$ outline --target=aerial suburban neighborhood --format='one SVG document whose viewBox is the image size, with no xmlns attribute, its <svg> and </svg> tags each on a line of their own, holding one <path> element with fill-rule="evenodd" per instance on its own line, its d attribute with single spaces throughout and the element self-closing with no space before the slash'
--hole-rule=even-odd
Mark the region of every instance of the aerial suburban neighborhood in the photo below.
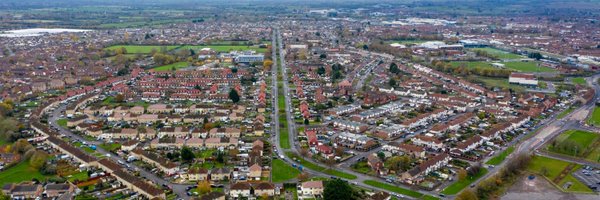
<svg viewBox="0 0 600 200">
<path fill-rule="evenodd" d="M 583 0 L 515 1 L 446 0 L 396 1 L 355 0 L 351 1 L 244 0 L 222 1 L 194 0 L 169 1 L 157 0 L 140 1 L 9 0 L 0 3 L 0 185 L 0 199 L 190 199 L 213 200 L 237 199 L 334 200 L 359 199 L 378 200 L 421 199 L 515 199 L 600 199 L 600 21 L 600 2 Z"/>
</svg>

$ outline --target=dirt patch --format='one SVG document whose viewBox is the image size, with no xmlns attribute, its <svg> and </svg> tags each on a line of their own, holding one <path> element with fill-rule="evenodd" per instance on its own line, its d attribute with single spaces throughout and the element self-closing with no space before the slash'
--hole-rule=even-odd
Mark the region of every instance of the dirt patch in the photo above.
<svg viewBox="0 0 600 200">
<path fill-rule="evenodd" d="M 509 188 L 505 195 L 500 198 L 506 200 L 521 200 L 525 199 L 530 200 L 595 200 L 600 199 L 600 195 L 580 194 L 565 193 L 555 188 L 552 184 L 542 177 L 536 175 L 533 180 L 529 180 L 526 176 L 520 178 L 513 186 Z"/>
</svg>

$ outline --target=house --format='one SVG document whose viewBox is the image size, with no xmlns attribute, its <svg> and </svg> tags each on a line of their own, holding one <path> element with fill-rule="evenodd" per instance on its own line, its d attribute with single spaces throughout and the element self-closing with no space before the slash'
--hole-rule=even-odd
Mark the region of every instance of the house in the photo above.
<svg viewBox="0 0 600 200">
<path fill-rule="evenodd" d="M 439 150 L 439 149 L 443 148 L 443 143 L 436 138 L 430 136 L 422 135 L 418 135 L 412 138 L 412 142 L 416 145 L 420 146 L 424 146 L 428 148 Z"/>
<path fill-rule="evenodd" d="M 130 151 L 134 150 L 137 146 L 138 145 L 138 141 L 134 140 L 129 140 L 121 144 L 121 150 L 126 151 Z"/>
<path fill-rule="evenodd" d="M 262 196 L 266 196 L 270 197 L 276 195 L 277 193 L 273 184 L 274 183 L 266 182 L 261 182 L 259 183 L 254 185 L 254 195 L 257 196 L 261 197 Z"/>
<path fill-rule="evenodd" d="M 429 158 L 428 159 L 412 169 L 408 171 L 403 173 L 400 178 L 406 181 L 407 182 L 411 183 L 419 176 L 424 176 L 447 165 L 451 158 L 447 153 L 442 153 L 435 156 L 433 156 Z"/>
<path fill-rule="evenodd" d="M 425 156 L 425 148 L 418 146 L 410 144 L 393 142 L 391 142 L 385 145 L 384 144 L 383 150 L 389 151 L 394 154 L 401 153 L 405 155 L 409 155 L 416 158 L 424 158 Z"/>
<path fill-rule="evenodd" d="M 230 180 L 231 178 L 231 173 L 229 169 L 227 168 L 215 168 L 210 171 L 210 180 L 215 181 Z"/>
<path fill-rule="evenodd" d="M 204 181 L 208 180 L 208 171 L 207 169 L 199 168 L 192 168 L 194 169 L 189 169 L 187 173 L 181 174 L 181 177 L 189 181 Z"/>
<path fill-rule="evenodd" d="M 230 197 L 234 199 L 241 198 L 247 198 L 251 196 L 251 188 L 252 190 L 250 183 L 246 182 L 238 182 L 236 183 L 235 183 L 230 186 L 229 195 Z"/>
<path fill-rule="evenodd" d="M 34 199 L 41 196 L 43 191 L 43 187 L 41 185 L 37 184 L 8 184 L 2 187 L 3 194 L 10 195 L 11 199 Z"/>
<path fill-rule="evenodd" d="M 299 196 L 300 195 L 309 197 L 313 197 L 322 195 L 324 190 L 323 182 L 321 181 L 309 181 L 301 183 L 300 192 Z"/>
<path fill-rule="evenodd" d="M 382 168 L 383 168 L 384 164 L 382 160 L 375 154 L 369 154 L 367 157 L 367 163 L 371 168 L 372 170 L 377 172 L 378 174 Z"/>
<path fill-rule="evenodd" d="M 368 197 L 367 198 L 366 200 L 389 200 L 391 199 L 391 195 L 389 193 L 382 191 L 375 193 Z"/>
<path fill-rule="evenodd" d="M 153 165 L 157 167 L 168 175 L 172 175 L 176 173 L 179 169 L 179 165 L 170 161 L 171 160 L 161 157 L 159 154 L 144 150 L 138 148 L 131 151 L 132 154 L 139 157 L 143 161 Z"/>
<path fill-rule="evenodd" d="M 250 167 L 249 168 L 249 173 L 248 177 L 251 179 L 258 180 L 260 180 L 262 173 L 262 167 L 258 164 L 256 163 Z"/>
<path fill-rule="evenodd" d="M 45 191 L 46 197 L 51 198 L 59 197 L 60 196 L 66 193 L 73 193 L 76 187 L 73 185 L 69 183 L 64 183 L 62 184 L 47 184 L 45 187 Z"/>
</svg>

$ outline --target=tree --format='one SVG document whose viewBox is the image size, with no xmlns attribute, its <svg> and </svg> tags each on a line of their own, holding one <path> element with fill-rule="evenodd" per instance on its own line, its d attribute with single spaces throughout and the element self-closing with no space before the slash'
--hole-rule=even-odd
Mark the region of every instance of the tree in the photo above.
<svg viewBox="0 0 600 200">
<path fill-rule="evenodd" d="M 124 102 L 124 95 L 120 94 L 117 94 L 114 99 L 114 100 L 116 103 L 120 103 Z"/>
<path fill-rule="evenodd" d="M 396 84 L 397 84 L 395 79 L 391 78 L 390 78 L 388 82 L 389 86 L 392 87 L 396 86 Z"/>
<path fill-rule="evenodd" d="M 387 167 L 391 170 L 399 172 L 408 170 L 411 166 L 411 160 L 408 156 L 404 155 L 405 156 L 396 156 L 392 157 L 387 160 L 386 159 L 385 166 Z"/>
<path fill-rule="evenodd" d="M 31 157 L 30 160 L 30 166 L 35 169 L 38 170 L 45 164 L 46 160 L 48 157 L 47 153 L 46 153 L 43 151 L 35 151 Z"/>
<path fill-rule="evenodd" d="M 191 149 L 187 147 L 184 146 L 181 150 L 181 156 L 182 160 L 187 161 L 192 161 L 195 157 L 195 156 Z"/>
<path fill-rule="evenodd" d="M 353 191 L 350 185 L 346 182 L 340 179 L 332 179 L 326 184 L 324 189 L 323 196 L 325 200 L 342 200 L 340 199 L 348 200 L 357 199 L 352 195 Z"/>
<path fill-rule="evenodd" d="M 209 182 L 210 181 L 199 181 L 197 186 L 198 192 L 201 195 L 206 194 L 211 192 L 211 186 Z"/>
<path fill-rule="evenodd" d="M 301 148 L 300 150 L 300 154 L 304 159 L 308 154 L 308 150 L 305 148 Z"/>
<path fill-rule="evenodd" d="M 270 70 L 272 65 L 273 65 L 273 61 L 269 59 L 265 59 L 263 62 L 263 65 L 264 71 L 268 71 Z"/>
<path fill-rule="evenodd" d="M 308 179 L 309 178 L 309 174 L 305 172 L 301 173 L 297 176 L 297 179 L 301 181 L 302 182 Z"/>
<path fill-rule="evenodd" d="M 457 172 L 458 180 L 460 180 L 461 181 L 466 179 L 467 175 L 467 171 L 463 169 L 461 169 Z"/>
<path fill-rule="evenodd" d="M 304 120 L 304 124 L 307 125 L 309 125 L 309 121 L 306 117 Z"/>
<path fill-rule="evenodd" d="M 477 200 L 478 198 L 474 191 L 470 189 L 465 189 L 464 191 L 457 195 L 457 196 L 455 200 Z"/>
<path fill-rule="evenodd" d="M 391 73 L 397 74 L 400 73 L 400 69 L 398 68 L 397 64 L 393 63 L 390 64 L 390 69 L 389 69 Z"/>
<path fill-rule="evenodd" d="M 229 99 L 230 99 L 235 103 L 239 102 L 240 101 L 240 97 L 237 91 L 233 89 L 231 89 L 229 93 Z"/>
<path fill-rule="evenodd" d="M 317 74 L 321 75 L 320 76 L 324 75 L 326 71 L 324 67 L 322 66 L 317 69 Z"/>
<path fill-rule="evenodd" d="M 382 152 L 378 152 L 377 155 L 377 157 L 383 161 L 384 159 L 385 161 L 385 154 Z"/>
</svg>

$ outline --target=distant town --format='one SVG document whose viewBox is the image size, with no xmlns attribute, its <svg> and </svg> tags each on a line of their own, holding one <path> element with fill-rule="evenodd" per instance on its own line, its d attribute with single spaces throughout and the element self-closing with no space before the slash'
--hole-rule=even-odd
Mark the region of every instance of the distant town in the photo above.
<svg viewBox="0 0 600 200">
<path fill-rule="evenodd" d="M 301 3 L 291 0 L 277 4 L 271 1 L 208 2 L 204 8 L 202 1 L 178 2 L 149 1 L 155 3 L 105 2 L 97 6 L 75 1 L 73 9 L 66 7 L 71 0 L 60 0 L 52 7 L 37 0 L 28 3 L 11 1 L 0 5 L 0 151 L 0 199 L 195 199 L 210 200 L 243 199 L 329 200 L 348 199 L 388 200 L 397 199 L 600 199 L 600 5 L 595 1 L 563 2 L 555 0 L 537 9 L 531 2 L 516 1 L 510 6 L 495 2 L 467 1 L 464 8 L 449 1 L 425 3 L 358 1 Z M 497 13 L 512 6 L 513 14 Z"/>
</svg>

